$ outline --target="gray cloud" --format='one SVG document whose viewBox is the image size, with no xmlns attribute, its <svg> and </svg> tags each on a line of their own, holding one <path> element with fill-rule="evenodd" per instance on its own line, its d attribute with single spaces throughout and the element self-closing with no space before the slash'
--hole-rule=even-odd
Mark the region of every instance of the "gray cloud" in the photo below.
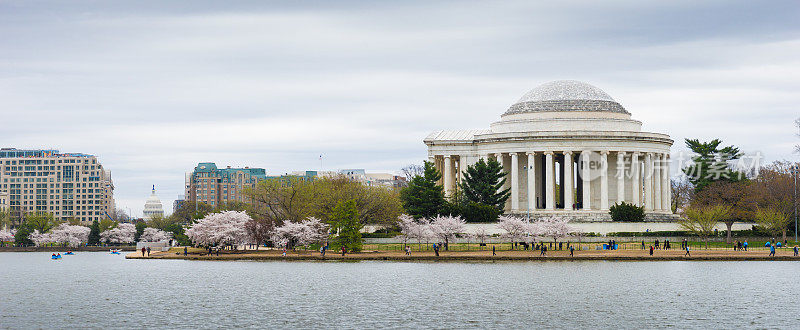
<svg viewBox="0 0 800 330">
<path fill-rule="evenodd" d="M 273 2 L 247 1 L 231 4 L 212 1 L 171 2 L 21 1 L 0 3 L 0 108 L 7 122 L 0 134 L 4 146 L 44 147 L 97 154 L 114 175 L 119 204 L 139 213 L 151 184 L 156 184 L 166 205 L 183 189 L 183 173 L 202 160 L 224 165 L 265 167 L 270 173 L 319 168 L 319 154 L 324 154 L 324 168 L 361 167 L 391 171 L 426 156 L 422 138 L 434 129 L 487 127 L 514 101 L 534 86 L 553 79 L 577 79 L 596 84 L 622 103 L 648 130 L 668 133 L 677 141 L 674 150 L 682 150 L 685 137 L 720 138 L 747 151 L 762 150 L 769 160 L 793 158 L 791 146 L 797 141 L 792 124 L 799 101 L 800 51 L 800 5 L 793 1 L 772 1 L 767 4 L 748 1 L 668 1 L 452 2 L 417 1 L 397 3 L 350 1 Z"/>
</svg>

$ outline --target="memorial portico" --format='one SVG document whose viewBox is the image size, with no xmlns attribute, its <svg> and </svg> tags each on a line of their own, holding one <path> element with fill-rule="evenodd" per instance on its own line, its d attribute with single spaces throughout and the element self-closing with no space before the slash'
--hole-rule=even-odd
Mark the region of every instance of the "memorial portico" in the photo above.
<svg viewBox="0 0 800 330">
<path fill-rule="evenodd" d="M 430 134 L 425 140 L 428 147 L 429 158 L 442 173 L 442 183 L 448 196 L 454 193 L 462 179 L 465 168 L 481 159 L 495 158 L 507 173 L 506 184 L 512 194 L 504 208 L 507 214 L 529 214 L 536 216 L 556 213 L 572 215 L 587 220 L 609 220 L 608 210 L 610 206 L 623 201 L 644 207 L 649 218 L 656 219 L 659 215 L 670 216 L 669 153 L 673 141 L 666 134 L 641 132 L 641 122 L 631 119 L 631 114 L 599 88 L 578 81 L 556 81 L 542 85 L 527 93 L 501 116 L 501 120 L 490 125 L 490 129 L 437 131 Z"/>
</svg>

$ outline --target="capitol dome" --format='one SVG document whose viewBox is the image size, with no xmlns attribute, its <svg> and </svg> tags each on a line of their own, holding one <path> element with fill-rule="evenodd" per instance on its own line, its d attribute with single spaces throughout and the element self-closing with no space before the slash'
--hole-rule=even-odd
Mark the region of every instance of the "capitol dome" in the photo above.
<svg viewBox="0 0 800 330">
<path fill-rule="evenodd" d="M 526 113 L 557 112 L 607 112 L 629 114 L 619 103 L 601 89 L 587 83 L 573 80 L 560 80 L 549 82 L 538 86 L 524 95 L 503 114 L 508 115 Z"/>
<path fill-rule="evenodd" d="M 151 220 L 155 216 L 163 216 L 164 214 L 162 203 L 156 194 L 154 186 L 153 187 L 151 194 L 146 201 L 144 206 L 143 217 L 146 220 Z"/>
</svg>

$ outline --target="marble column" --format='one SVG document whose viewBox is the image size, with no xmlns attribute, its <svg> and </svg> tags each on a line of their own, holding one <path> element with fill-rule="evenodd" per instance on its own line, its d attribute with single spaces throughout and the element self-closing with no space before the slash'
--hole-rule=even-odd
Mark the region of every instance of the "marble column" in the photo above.
<svg viewBox="0 0 800 330">
<path fill-rule="evenodd" d="M 536 183 L 535 178 L 536 174 L 535 163 L 535 152 L 530 152 L 526 154 L 528 158 L 527 177 L 527 189 L 528 209 L 536 209 L 536 195 L 535 191 Z"/>
<path fill-rule="evenodd" d="M 655 211 L 662 211 L 662 201 L 661 196 L 662 192 L 661 185 L 662 180 L 661 177 L 661 163 L 662 163 L 660 154 L 654 154 L 656 166 L 654 166 L 653 191 L 654 198 L 653 207 Z"/>
<path fill-rule="evenodd" d="M 652 189 L 653 185 L 652 182 L 653 174 L 653 170 L 652 153 L 645 153 L 645 162 L 644 185 L 644 207 L 645 211 L 653 211 L 653 193 Z"/>
<path fill-rule="evenodd" d="M 564 210 L 572 210 L 574 202 L 573 187 L 573 172 L 572 151 L 566 151 L 563 153 L 564 167 L 564 177 L 563 175 L 564 180 L 562 183 L 564 195 Z"/>
<path fill-rule="evenodd" d="M 449 155 L 444 157 L 444 171 L 443 175 L 444 179 L 444 188 L 446 197 L 450 197 L 452 195 L 453 175 L 453 166 L 451 157 Z"/>
<path fill-rule="evenodd" d="M 520 176 L 519 173 L 519 162 L 518 153 L 514 152 L 510 153 L 511 157 L 511 176 L 510 180 L 511 188 L 511 207 L 512 211 L 519 211 L 519 198 L 520 200 L 519 191 Z"/>
<path fill-rule="evenodd" d="M 641 206 L 640 198 L 641 194 L 640 164 L 638 159 L 639 153 L 637 152 L 633 152 L 631 158 L 631 180 L 632 198 L 631 202 L 637 206 Z"/>
<path fill-rule="evenodd" d="M 600 171 L 601 187 L 601 191 L 600 210 L 608 210 L 609 208 L 608 201 L 609 203 L 609 195 L 608 172 L 608 151 L 601 151 L 601 158 L 602 162 Z"/>
<path fill-rule="evenodd" d="M 555 178 L 554 171 L 553 152 L 548 150 L 545 154 L 546 176 L 545 182 L 546 188 L 546 209 L 551 210 L 555 210 Z"/>
<path fill-rule="evenodd" d="M 617 155 L 617 197 L 616 202 L 621 204 L 624 200 L 625 196 L 625 169 L 626 167 L 624 162 L 625 152 L 618 152 Z"/>
<path fill-rule="evenodd" d="M 670 170 L 670 163 L 669 154 L 663 154 L 662 183 L 662 209 L 669 213 L 672 213 L 671 200 L 671 193 Z"/>
<path fill-rule="evenodd" d="M 582 173 L 581 173 L 583 188 L 583 197 L 582 195 L 583 203 L 583 210 L 591 210 L 591 183 L 590 179 L 591 173 L 590 166 L 590 159 L 589 152 L 581 152 L 581 161 Z"/>
</svg>

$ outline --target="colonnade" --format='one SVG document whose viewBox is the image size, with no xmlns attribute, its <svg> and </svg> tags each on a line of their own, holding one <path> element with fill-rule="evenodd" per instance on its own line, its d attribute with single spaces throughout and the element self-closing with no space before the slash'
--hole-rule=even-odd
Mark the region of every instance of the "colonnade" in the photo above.
<svg viewBox="0 0 800 330">
<path fill-rule="evenodd" d="M 583 210 L 608 211 L 610 206 L 623 201 L 644 207 L 647 212 L 671 212 L 671 195 L 669 173 L 669 154 L 664 152 L 615 151 L 603 150 L 595 151 L 546 150 L 525 152 L 500 152 L 477 155 L 437 155 L 431 160 L 442 173 L 442 183 L 448 196 L 452 195 L 463 178 L 463 172 L 467 166 L 473 164 L 482 158 L 487 159 L 494 158 L 500 163 L 507 174 L 505 188 L 509 189 L 511 194 L 506 206 L 506 212 L 519 213 L 536 210 L 554 211 L 559 210 Z"/>
</svg>

